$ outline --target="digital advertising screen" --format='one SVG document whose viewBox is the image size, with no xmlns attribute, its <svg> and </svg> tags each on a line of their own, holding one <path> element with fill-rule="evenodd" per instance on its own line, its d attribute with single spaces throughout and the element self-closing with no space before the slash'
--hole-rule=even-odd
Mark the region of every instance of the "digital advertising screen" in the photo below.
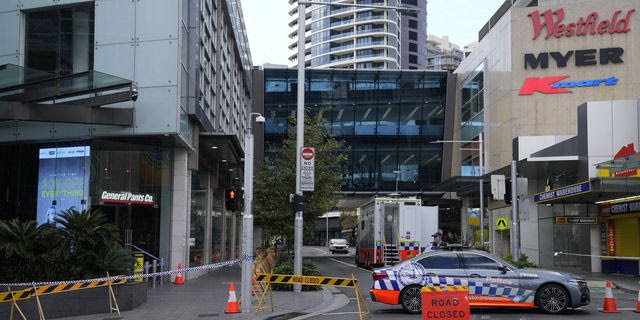
<svg viewBox="0 0 640 320">
<path fill-rule="evenodd" d="M 90 146 L 75 146 L 73 147 L 51 148 L 41 148 L 39 151 L 39 167 L 38 184 L 37 207 L 37 224 L 52 223 L 54 219 L 61 211 L 74 208 L 80 211 L 87 208 L 89 192 L 90 160 Z"/>
</svg>

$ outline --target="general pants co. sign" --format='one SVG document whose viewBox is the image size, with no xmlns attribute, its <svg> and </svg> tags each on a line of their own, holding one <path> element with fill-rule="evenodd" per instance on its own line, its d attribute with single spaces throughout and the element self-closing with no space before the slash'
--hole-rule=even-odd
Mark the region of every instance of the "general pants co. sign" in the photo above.
<svg viewBox="0 0 640 320">
<path fill-rule="evenodd" d="M 314 191 L 314 177 L 315 157 L 315 153 L 314 148 L 304 147 L 301 151 L 300 181 L 300 187 L 301 191 Z"/>
</svg>

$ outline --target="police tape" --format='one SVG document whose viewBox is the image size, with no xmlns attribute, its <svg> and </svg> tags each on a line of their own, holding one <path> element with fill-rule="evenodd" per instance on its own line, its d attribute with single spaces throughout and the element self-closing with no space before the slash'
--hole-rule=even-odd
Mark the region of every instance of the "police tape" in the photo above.
<svg viewBox="0 0 640 320">
<path fill-rule="evenodd" d="M 315 285 L 339 287 L 356 287 L 357 283 L 357 279 L 351 278 L 324 277 L 322 276 L 298 276 L 279 274 L 260 274 L 256 276 L 256 282 L 264 282 L 280 284 L 292 284 Z"/>
<path fill-rule="evenodd" d="M 123 276 L 117 276 L 80 280 L 55 281 L 41 282 L 6 283 L 0 283 L 0 287 L 27 287 L 53 285 L 61 285 L 85 283 L 110 281 L 131 280 L 141 278 L 147 278 L 167 276 L 177 274 L 199 271 L 216 269 L 224 267 L 228 267 L 246 260 L 253 261 L 253 255 L 243 255 L 242 258 L 238 259 L 199 266 L 152 273 Z M 14 295 L 19 291 L 13 291 Z"/>
<path fill-rule="evenodd" d="M 35 286 L 25 289 L 0 293 L 0 303 L 29 299 L 36 295 L 42 295 L 53 294 L 62 292 L 101 287 L 112 285 L 126 284 L 129 280 L 117 280 L 113 281 L 97 281 L 80 283 L 68 284 L 46 285 L 37 287 Z"/>
</svg>

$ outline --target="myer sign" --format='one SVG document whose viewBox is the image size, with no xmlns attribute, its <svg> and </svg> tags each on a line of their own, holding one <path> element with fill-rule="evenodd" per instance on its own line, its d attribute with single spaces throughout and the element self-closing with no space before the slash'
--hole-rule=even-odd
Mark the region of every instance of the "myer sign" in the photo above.
<svg viewBox="0 0 640 320">
<path fill-rule="evenodd" d="M 301 191 L 314 191 L 314 177 L 315 157 L 315 153 L 314 148 L 305 147 L 301 149 L 300 181 L 300 187 Z"/>
<path fill-rule="evenodd" d="M 134 193 L 126 191 L 116 192 L 103 191 L 99 200 L 104 203 L 115 203 L 132 204 L 153 205 L 155 204 L 153 196 L 149 194 L 139 193 Z"/>
</svg>

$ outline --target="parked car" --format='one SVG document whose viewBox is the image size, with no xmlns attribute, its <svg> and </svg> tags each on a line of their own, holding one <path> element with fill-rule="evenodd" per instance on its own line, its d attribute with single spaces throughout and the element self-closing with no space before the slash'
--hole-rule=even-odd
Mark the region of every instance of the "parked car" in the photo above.
<svg viewBox="0 0 640 320">
<path fill-rule="evenodd" d="M 348 253 L 348 247 L 349 249 L 348 243 L 346 239 L 331 239 L 329 242 L 329 249 L 332 254 L 334 254 L 337 252 L 341 252 Z"/>
<path fill-rule="evenodd" d="M 469 287 L 469 300 L 471 308 L 490 307 L 539 308 L 543 313 L 560 314 L 569 308 L 577 308 L 590 303 L 590 292 L 586 281 L 567 273 L 531 268 L 518 268 L 499 258 L 483 251 L 469 250 L 456 252 L 448 251 L 438 251 L 425 253 L 390 267 L 375 269 L 372 275 L 374 281 L 370 293 L 373 301 L 393 305 L 401 305 L 408 313 L 420 313 L 422 309 L 420 301 L 421 288 L 426 285 L 437 286 L 448 285 L 465 285 Z"/>
</svg>

